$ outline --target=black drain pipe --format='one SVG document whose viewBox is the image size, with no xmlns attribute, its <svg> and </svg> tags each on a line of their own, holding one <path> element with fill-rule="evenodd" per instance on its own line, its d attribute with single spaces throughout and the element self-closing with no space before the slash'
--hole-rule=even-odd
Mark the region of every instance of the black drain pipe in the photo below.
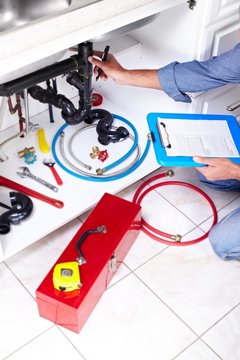
<svg viewBox="0 0 240 360">
<path fill-rule="evenodd" d="M 62 116 L 66 122 L 70 123 L 72 120 L 73 124 L 75 119 L 76 122 L 78 120 L 74 118 L 77 117 L 77 111 L 75 107 L 71 101 L 63 95 L 59 94 L 55 94 L 51 92 L 48 90 L 44 89 L 37 85 L 33 86 L 28 89 L 29 94 L 36 100 L 37 100 L 42 103 L 46 103 L 54 106 L 58 108 L 62 109 Z M 68 119 L 72 119 L 70 120 L 68 122 Z"/>
<path fill-rule="evenodd" d="M 93 50 L 91 41 L 86 43 L 80 44 L 78 46 L 78 55 L 82 60 L 82 62 L 79 68 L 79 74 L 81 79 L 82 79 L 80 88 L 78 88 L 79 90 L 79 108 L 81 109 L 85 109 L 88 113 L 91 109 L 92 105 L 92 74 L 93 68 L 92 64 L 88 61 L 88 57 L 93 55 Z"/>
<path fill-rule="evenodd" d="M 62 109 L 61 117 L 70 125 L 77 124 L 85 120 L 86 116 L 91 116 L 90 113 L 92 105 L 92 64 L 88 62 L 88 57 L 93 54 L 92 43 L 90 42 L 84 42 L 78 45 L 78 55 L 73 56 L 68 59 L 52 65 L 10 82 L 0 85 L 0 96 L 9 96 L 24 89 L 28 89 L 29 94 L 35 99 L 43 103 L 47 103 L 56 107 Z M 63 95 L 54 93 L 37 85 L 39 83 L 56 77 L 67 72 L 67 82 L 77 88 L 79 92 L 79 107 L 77 110 L 71 101 Z"/>
<path fill-rule="evenodd" d="M 61 114 L 64 120 L 70 125 L 74 125 L 79 123 L 85 120 L 88 115 L 89 117 L 92 105 L 92 64 L 88 62 L 88 58 L 92 53 L 93 51 L 91 42 L 85 42 L 78 45 L 78 56 L 81 61 L 79 64 L 78 72 L 76 71 L 70 71 L 67 76 L 66 81 L 70 84 L 77 88 L 79 92 L 79 107 L 77 110 L 71 101 L 63 95 L 59 94 L 55 94 L 45 89 L 43 89 L 38 85 L 30 87 L 28 91 L 33 98 L 43 103 L 47 103 L 53 105 L 62 110 Z"/>
<path fill-rule="evenodd" d="M 0 85 L 0 96 L 10 96 L 25 89 L 27 89 L 37 84 L 71 71 L 76 70 L 80 67 L 81 60 L 78 55 L 74 55 L 67 59 L 34 72 L 19 78 Z"/>
<path fill-rule="evenodd" d="M 79 109 L 76 109 L 73 103 L 67 98 L 63 95 L 59 94 L 55 94 L 51 92 L 47 89 L 44 89 L 37 85 L 33 86 L 28 89 L 29 94 L 35 99 L 43 103 L 47 103 L 53 105 L 58 108 L 62 109 L 61 115 L 66 122 L 70 125 L 74 125 L 79 123 L 83 121 L 90 113 L 92 105 L 91 99 L 92 91 L 92 65 L 88 61 L 88 56 L 92 55 L 92 43 L 88 42 L 84 42 L 78 46 L 78 56 L 81 60 L 78 71 L 70 71 L 67 76 L 66 81 L 70 84 L 77 88 L 79 92 Z"/>
</svg>

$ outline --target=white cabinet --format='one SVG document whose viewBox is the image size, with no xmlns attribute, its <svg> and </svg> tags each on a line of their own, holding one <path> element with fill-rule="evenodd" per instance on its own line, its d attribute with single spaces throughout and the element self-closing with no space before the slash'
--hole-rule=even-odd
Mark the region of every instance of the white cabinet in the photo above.
<svg viewBox="0 0 240 360">
<path fill-rule="evenodd" d="M 231 15 L 238 12 L 239 6 L 239 0 L 212 0 L 204 1 L 206 2 L 200 0 L 199 2 L 198 0 L 199 6 L 203 6 L 205 8 L 203 13 L 204 15 L 204 21 L 206 25 L 206 26 L 213 23 L 220 21 L 227 18 Z"/>
<path fill-rule="evenodd" d="M 212 51 L 211 56 L 215 56 L 234 47 L 239 41 L 240 20 L 233 22 L 227 26 L 220 29 L 215 32 L 213 40 Z"/>
<path fill-rule="evenodd" d="M 198 45 L 196 58 L 199 60 L 205 60 L 229 50 L 235 46 L 240 40 L 240 0 L 208 0 L 208 1 L 199 1 L 200 6 L 198 10 L 204 14 L 201 18 Z M 225 86 L 221 88 L 210 91 L 208 93 L 195 96 L 192 105 L 191 111 L 202 113 L 226 113 L 238 116 L 239 112 L 239 108 L 234 111 L 230 112 L 226 109 L 228 105 L 234 104 L 236 102 L 240 99 L 240 89 L 238 84 L 234 86 Z"/>
<path fill-rule="evenodd" d="M 199 6 L 198 10 L 200 19 L 198 33 L 199 39 L 197 47 L 197 58 L 200 60 L 205 60 L 220 53 L 229 49 L 238 42 L 237 30 L 239 29 L 240 19 L 240 14 L 239 12 L 240 0 L 209 0 L 207 1 L 199 1 Z"/>
<path fill-rule="evenodd" d="M 198 49 L 198 54 L 197 56 L 199 60 L 206 60 L 211 57 L 219 54 L 230 49 L 239 42 L 239 36 L 238 32 L 240 28 L 240 21 L 239 16 L 237 11 L 236 13 L 221 20 L 213 23 L 206 27 L 202 29 L 201 34 L 201 40 Z"/>
<path fill-rule="evenodd" d="M 159 1 L 149 2 L 148 8 L 149 13 L 157 13 L 163 3 L 165 7 L 155 22 L 131 33 L 129 38 L 115 39 L 111 50 L 115 50 L 122 65 L 129 68 L 157 68 L 175 60 L 184 61 L 195 59 L 203 60 L 227 50 L 238 42 L 237 33 L 240 23 L 238 11 L 240 1 L 222 0 L 198 0 L 195 9 L 190 11 L 186 0 Z M 27 220 L 18 227 L 12 227 L 11 234 L 0 237 L 0 260 L 7 258 L 94 206 L 105 191 L 116 193 L 154 170 L 158 167 L 152 147 L 148 159 L 135 171 L 131 175 L 116 181 L 98 184 L 74 178 L 60 170 L 64 183 L 56 198 L 65 202 L 65 209 L 59 210 L 34 200 L 35 208 L 31 221 Z M 94 84 L 95 89 L 104 96 L 103 108 L 123 116 L 132 121 L 139 131 L 141 147 L 145 145 L 148 128 L 145 116 L 150 112 L 186 112 L 223 113 L 227 112 L 226 106 L 236 102 L 240 97 L 240 92 L 238 86 L 226 87 L 195 96 L 192 104 L 176 103 L 165 94 L 156 90 L 127 87 L 122 87 L 112 82 L 98 82 Z M 23 165 L 16 155 L 21 148 L 37 145 L 36 138 L 32 133 L 30 137 L 31 143 L 26 140 L 15 142 L 15 149 L 10 145 L 6 149 L 12 157 L 8 162 L 0 163 L 0 174 L 14 181 L 20 181 L 16 174 L 16 167 Z M 46 106 L 30 100 L 30 108 L 34 123 L 44 126 L 48 140 L 50 141 L 62 122 L 59 111 L 54 109 L 56 123 L 50 126 Z M 51 183 L 49 169 L 41 168 L 41 158 L 46 155 L 39 154 L 40 159 L 39 165 L 33 165 L 31 170 L 41 177 L 45 177 Z M 59 91 L 72 99 L 75 94 L 68 91 L 64 80 L 60 76 Z M 0 186 L 0 201 L 7 201 L 9 190 Z M 44 189 L 29 180 L 21 183 L 40 192 Z M 0 140 L 3 141 L 4 137 L 8 132 L 7 128 L 5 133 L 0 134 Z M 74 45 L 74 36 L 70 41 L 69 46 Z M 131 13 L 127 12 L 125 16 L 131 18 Z M 135 11 L 140 18 L 139 9 Z M 98 46 L 102 48 L 107 44 L 102 44 Z M 238 115 L 238 109 L 232 113 Z M 168 2 L 171 6 L 167 7 Z"/>
<path fill-rule="evenodd" d="M 193 103 L 192 110 L 194 113 L 215 114 L 223 114 L 232 115 L 239 119 L 240 119 L 240 87 L 232 86 L 228 86 L 209 91 L 208 93 L 200 95 L 195 99 Z M 232 108 L 232 111 L 228 110 L 228 109 Z M 239 103 L 239 107 L 237 106 Z"/>
</svg>

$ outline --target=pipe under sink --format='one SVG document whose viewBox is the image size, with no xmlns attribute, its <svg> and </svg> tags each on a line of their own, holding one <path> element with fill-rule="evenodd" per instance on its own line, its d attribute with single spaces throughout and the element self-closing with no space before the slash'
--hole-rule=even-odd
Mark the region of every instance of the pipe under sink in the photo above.
<svg viewBox="0 0 240 360">
<path fill-rule="evenodd" d="M 14 33 L 15 29 L 16 31 L 21 28 L 30 28 L 32 24 L 39 23 L 50 17 L 60 16 L 67 12 L 71 12 L 80 8 L 82 8 L 105 0 L 38 0 L 0 0 L 0 36 L 4 36 L 4 34 Z M 7 73 L 0 76 L 0 85 L 19 78 L 43 68 L 56 62 L 63 58 L 67 52 L 67 50 L 62 50 L 62 51 L 40 59 L 37 61 Z M 121 36 L 138 28 L 148 24 L 158 16 L 158 14 L 149 16 L 113 30 L 99 35 L 87 40 L 92 42 L 107 41 Z"/>
<path fill-rule="evenodd" d="M 13 33 L 21 28 L 28 27 L 35 23 L 48 18 L 53 17 L 85 7 L 103 0 L 25 0 L 0 0 L 0 37 L 11 32 Z M 0 84 L 10 81 L 38 70 L 54 63 L 63 58 L 67 52 L 67 50 L 63 50 L 59 52 L 48 56 L 31 64 L 25 66 L 0 76 Z"/>
</svg>

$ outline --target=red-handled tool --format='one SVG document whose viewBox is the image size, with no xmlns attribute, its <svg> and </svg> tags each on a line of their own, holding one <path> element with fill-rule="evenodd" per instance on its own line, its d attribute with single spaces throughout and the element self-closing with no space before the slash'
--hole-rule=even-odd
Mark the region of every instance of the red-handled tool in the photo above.
<svg viewBox="0 0 240 360">
<path fill-rule="evenodd" d="M 62 208 L 64 205 L 65 204 L 61 201 L 47 196 L 19 184 L 2 176 L 0 176 L 0 186 L 3 186 L 11 189 L 17 191 L 21 192 L 29 196 L 31 196 L 47 203 L 58 208 Z"/>
<path fill-rule="evenodd" d="M 58 185 L 62 185 L 63 183 L 63 182 L 56 170 L 54 166 L 55 164 L 55 162 L 51 160 L 44 159 L 43 162 L 43 164 L 49 167 L 52 172 L 53 175 Z"/>
</svg>

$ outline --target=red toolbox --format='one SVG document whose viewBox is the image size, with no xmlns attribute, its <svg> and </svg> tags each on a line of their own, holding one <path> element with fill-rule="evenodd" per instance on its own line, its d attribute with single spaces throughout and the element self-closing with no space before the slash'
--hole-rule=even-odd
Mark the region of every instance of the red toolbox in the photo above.
<svg viewBox="0 0 240 360">
<path fill-rule="evenodd" d="M 56 262 L 36 291 L 36 297 L 39 313 L 42 316 L 53 322 L 73 331 L 79 333 L 83 326 L 111 280 L 139 233 L 141 224 L 141 207 L 137 205 L 116 196 L 105 193 L 68 245 Z M 56 269 L 63 264 L 69 262 L 75 262 L 80 259 L 79 250 L 76 245 L 82 242 L 80 254 L 87 262 L 79 265 L 81 286 L 74 290 L 69 291 L 64 288 L 56 289 L 56 282 L 53 283 L 53 274 L 56 274 Z M 101 231 L 95 232 L 91 230 L 100 228 L 105 228 L 106 232 Z M 63 265 L 63 275 L 65 270 Z M 60 279 L 64 280 L 64 276 Z"/>
</svg>

